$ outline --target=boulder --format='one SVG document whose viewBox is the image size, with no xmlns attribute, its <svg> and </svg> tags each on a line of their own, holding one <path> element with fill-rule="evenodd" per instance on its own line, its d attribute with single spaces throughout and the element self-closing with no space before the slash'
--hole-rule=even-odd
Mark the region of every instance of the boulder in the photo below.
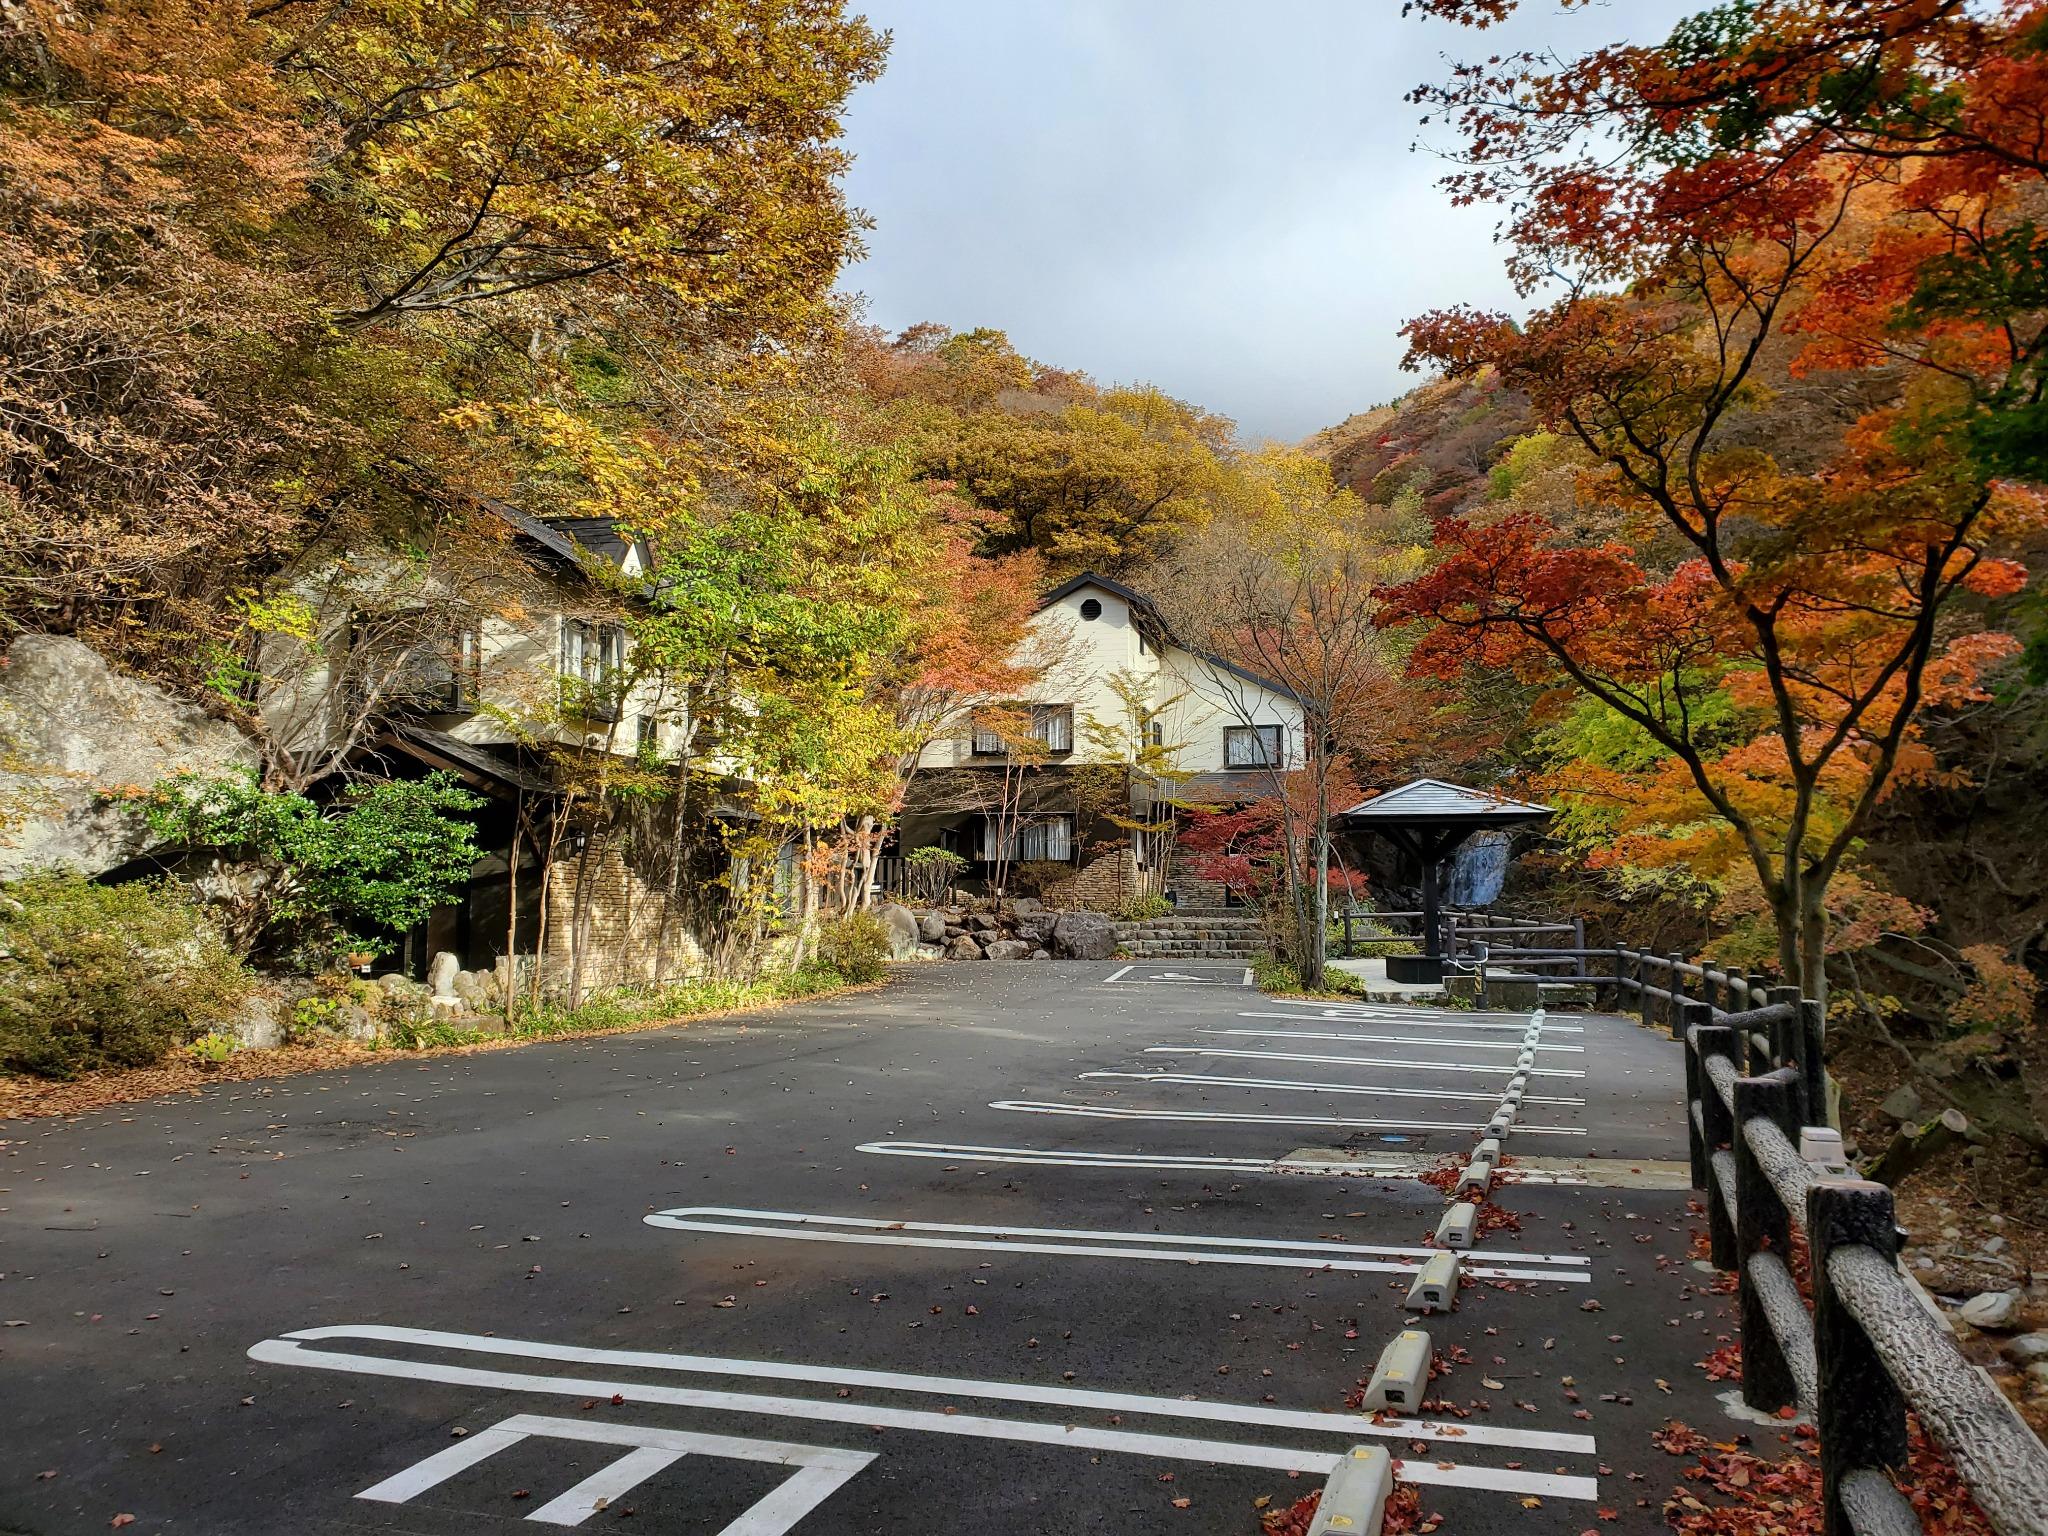
<svg viewBox="0 0 2048 1536">
<path fill-rule="evenodd" d="M 240 1046 L 250 1049 L 274 1049 L 284 1045 L 284 1031 L 276 1001 L 259 993 L 246 998 L 230 1027 L 230 1031 Z"/>
<path fill-rule="evenodd" d="M 1881 1112 L 1890 1118 L 1902 1122 L 1914 1120 L 1920 1113 L 1922 1106 L 1921 1097 L 1911 1084 L 1902 1084 L 1886 1097 L 1880 1105 Z"/>
<path fill-rule="evenodd" d="M 891 901 L 876 909 L 876 914 L 888 930 L 891 960 L 903 960 L 912 957 L 921 938 L 920 923 L 907 907 Z"/>
<path fill-rule="evenodd" d="M 1024 941 L 1011 939 L 999 939 L 988 946 L 986 953 L 988 959 L 1001 961 L 1025 959 L 1032 953 L 1033 945 Z"/>
<path fill-rule="evenodd" d="M 1058 913 L 1040 911 L 1035 913 L 1020 914 L 1016 925 L 1018 936 L 1040 946 L 1049 944 L 1058 920 Z"/>
<path fill-rule="evenodd" d="M 1011 909 L 1020 918 L 1036 914 L 1045 910 L 1043 902 L 1037 898 L 1026 896 L 1020 896 L 1011 901 Z"/>
<path fill-rule="evenodd" d="M 1977 1329 L 1995 1331 L 2008 1329 L 2015 1326 L 2019 1295 L 2016 1291 L 1985 1292 L 1970 1298 L 1957 1311 L 1959 1319 Z"/>
<path fill-rule="evenodd" d="M 945 920 L 940 914 L 930 913 L 918 918 L 918 928 L 921 941 L 928 944 L 940 943 L 947 937 L 947 925 Z"/>
<path fill-rule="evenodd" d="M 2020 1335 L 2008 1341 L 2003 1347 L 2003 1353 L 2017 1365 L 2027 1367 L 2043 1362 L 2048 1362 L 2048 1331 L 2037 1331 Z"/>
<path fill-rule="evenodd" d="M 392 1000 L 421 1001 L 428 995 L 428 989 L 399 972 L 389 972 L 375 978 L 375 982 Z"/>
<path fill-rule="evenodd" d="M 1028 958 L 1032 960 L 1046 960 L 1052 958 L 1050 953 L 1047 949 L 1039 948 L 1032 951 Z"/>
<path fill-rule="evenodd" d="M 468 1007 L 477 1011 L 485 1011 L 495 1003 L 488 972 L 463 970 L 456 973 L 452 985 L 452 992 Z"/>
<path fill-rule="evenodd" d="M 92 648 L 73 638 L 23 634 L 10 645 L 0 672 L 0 803 L 9 807 L 4 833 L 0 833 L 0 879 L 15 879 L 32 869 L 68 867 L 90 875 L 108 871 L 149 850 L 155 842 L 139 819 L 108 801 L 101 792 L 150 785 L 182 771 L 213 777 L 260 766 L 259 750 L 240 731 L 146 682 L 117 672 Z"/>
<path fill-rule="evenodd" d="M 346 1038 L 360 1042 L 374 1041 L 380 1033 L 376 1022 L 365 1007 L 353 1002 L 344 1002 L 336 1009 L 333 1019 L 333 1027 Z"/>
<path fill-rule="evenodd" d="M 431 995 L 436 998 L 451 998 L 456 996 L 455 981 L 461 970 L 460 961 L 452 951 L 438 951 L 433 954 L 429 962 L 427 980 Z"/>
<path fill-rule="evenodd" d="M 922 960 L 937 960 L 943 958 L 945 954 L 944 946 L 936 943 L 920 943 L 917 950 L 917 957 Z"/>
<path fill-rule="evenodd" d="M 995 917 L 985 913 L 976 913 L 965 919 L 967 926 L 976 932 L 985 934 L 996 932 L 1000 926 Z"/>
<path fill-rule="evenodd" d="M 964 934 L 952 939 L 946 946 L 944 952 L 945 958 L 952 960 L 976 960 L 982 958 L 982 948 L 970 937 Z"/>
<path fill-rule="evenodd" d="M 1102 960 L 1113 957 L 1117 947 L 1115 925 L 1109 917 L 1099 913 L 1072 911 L 1060 914 L 1052 931 L 1053 951 L 1060 956 L 1073 959 Z"/>
</svg>

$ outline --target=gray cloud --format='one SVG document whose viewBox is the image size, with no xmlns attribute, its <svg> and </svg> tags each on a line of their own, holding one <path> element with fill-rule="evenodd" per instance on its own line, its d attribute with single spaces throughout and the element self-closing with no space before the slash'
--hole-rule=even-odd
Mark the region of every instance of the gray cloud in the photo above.
<svg viewBox="0 0 2048 1536">
<path fill-rule="evenodd" d="M 1546 43 L 1567 51 L 1625 34 L 1658 36 L 1697 0 L 1616 0 L 1561 19 L 1541 0 L 1510 31 L 1476 34 L 1400 16 L 1398 0 L 1282 0 L 1264 5 L 1198 0 L 871 0 L 861 8 L 895 36 L 888 74 L 858 94 L 848 115 L 849 197 L 876 220 L 867 256 L 842 284 L 868 297 L 871 318 L 892 330 L 920 320 L 1004 328 L 1026 354 L 1113 382 L 1149 382 L 1237 419 L 1245 436 L 1294 439 L 1407 389 L 1396 330 L 1409 315 L 1449 302 L 1516 305 L 1491 238 L 1494 210 L 1453 208 L 1434 184 L 1444 163 L 1409 148 L 1419 129 L 1404 92 L 1441 72 L 1443 56 Z"/>
</svg>

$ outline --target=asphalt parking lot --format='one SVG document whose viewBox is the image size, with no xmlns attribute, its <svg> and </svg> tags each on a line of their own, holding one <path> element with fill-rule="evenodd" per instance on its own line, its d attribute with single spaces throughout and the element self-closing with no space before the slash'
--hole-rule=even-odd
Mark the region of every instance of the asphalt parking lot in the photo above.
<svg viewBox="0 0 2048 1536">
<path fill-rule="evenodd" d="M 1688 1259 L 1678 1047 L 1622 1018 L 1548 1014 L 1509 1151 L 1529 1176 L 1493 1197 L 1519 1225 L 1481 1238 L 1456 1308 L 1423 1321 L 1448 1372 L 1433 1388 L 1442 1406 L 1380 1422 L 1346 1405 L 1387 1338 L 1416 1319 L 1401 1304 L 1445 1199 L 1416 1173 L 1471 1149 L 1516 1062 L 1526 1016 L 1275 1001 L 1231 966 L 1045 963 L 920 966 L 884 991 L 713 1024 L 235 1084 L 190 1098 L 0 1128 L 0 1316 L 1 1529 L 40 1533 L 102 1531 L 121 1513 L 141 1532 L 510 1531 L 551 1524 L 711 1533 L 1257 1531 L 1258 1510 L 1312 1489 L 1351 1443 L 1385 1443 L 1446 1530 L 1657 1530 L 1676 1466 L 1649 1439 L 1671 1416 L 1703 1424 L 1722 1411 L 1694 1364 L 1730 1332 L 1726 1303 Z"/>
</svg>

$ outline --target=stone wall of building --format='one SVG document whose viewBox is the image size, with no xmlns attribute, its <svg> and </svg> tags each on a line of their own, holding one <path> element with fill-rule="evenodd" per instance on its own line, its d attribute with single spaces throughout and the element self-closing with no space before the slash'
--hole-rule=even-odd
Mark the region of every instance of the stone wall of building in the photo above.
<svg viewBox="0 0 2048 1536">
<path fill-rule="evenodd" d="M 552 990 L 565 993 L 574 975 L 584 996 L 621 987 L 641 987 L 676 982 L 700 972 L 704 953 L 670 898 L 670 881 L 625 828 L 593 830 L 584 850 L 559 850 L 548 883 L 544 973 Z M 582 936 L 580 973 L 576 966 L 576 938 Z"/>
<path fill-rule="evenodd" d="M 1100 855 L 1082 866 L 1073 877 L 1049 885 L 1043 893 L 1044 904 L 1051 907 L 1110 912 L 1147 890 L 1145 873 L 1139 869 L 1135 854 L 1127 847 Z"/>
</svg>

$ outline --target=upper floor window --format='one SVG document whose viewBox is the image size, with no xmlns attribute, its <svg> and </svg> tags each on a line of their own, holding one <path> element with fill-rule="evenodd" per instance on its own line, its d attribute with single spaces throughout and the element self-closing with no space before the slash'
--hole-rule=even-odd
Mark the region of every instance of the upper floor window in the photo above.
<svg viewBox="0 0 2048 1536">
<path fill-rule="evenodd" d="M 1280 767 L 1282 760 L 1282 727 L 1278 725 L 1227 726 L 1224 733 L 1225 767 L 1231 769 L 1268 768 Z"/>
<path fill-rule="evenodd" d="M 1073 706 L 1069 704 L 1031 704 L 1026 715 L 1025 705 L 977 711 L 972 720 L 970 754 L 979 757 L 1001 757 L 1009 754 L 1014 732 L 1022 730 L 1049 754 L 1066 754 L 1073 750 L 1074 731 Z"/>
<path fill-rule="evenodd" d="M 617 718 L 618 692 L 624 676 L 626 635 L 623 625 L 566 619 L 562 623 L 561 675 L 569 686 L 568 706 L 575 712 L 596 721 Z"/>
<path fill-rule="evenodd" d="M 365 700 L 374 698 L 376 705 L 384 711 L 436 714 L 466 713 L 475 709 L 480 700 L 482 652 L 480 632 L 474 624 L 462 624 L 442 636 L 414 639 L 395 626 L 383 633 L 368 619 L 352 620 L 350 645 L 361 659 L 356 665 L 356 686 Z"/>
</svg>

